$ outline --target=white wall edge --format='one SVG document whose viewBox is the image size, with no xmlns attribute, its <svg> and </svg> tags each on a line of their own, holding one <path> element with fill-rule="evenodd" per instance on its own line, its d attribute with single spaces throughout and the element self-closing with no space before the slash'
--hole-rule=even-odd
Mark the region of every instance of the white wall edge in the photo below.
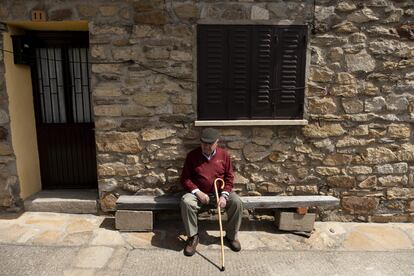
<svg viewBox="0 0 414 276">
<path fill-rule="evenodd" d="M 306 125 L 308 124 L 308 120 L 302 119 L 300 120 L 217 120 L 195 121 L 195 126 L 266 126 L 287 125 Z"/>
</svg>

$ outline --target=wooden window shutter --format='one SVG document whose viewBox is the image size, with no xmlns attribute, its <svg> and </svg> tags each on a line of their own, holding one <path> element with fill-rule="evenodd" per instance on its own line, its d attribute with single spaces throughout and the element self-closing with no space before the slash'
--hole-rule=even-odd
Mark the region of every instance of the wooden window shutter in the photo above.
<svg viewBox="0 0 414 276">
<path fill-rule="evenodd" d="M 276 95 L 275 116 L 278 118 L 302 118 L 303 114 L 304 89 L 305 83 L 305 66 L 307 35 L 307 26 L 289 26 L 291 27 L 280 28 L 277 34 L 276 61 L 277 59 L 276 74 Z"/>
<path fill-rule="evenodd" d="M 198 25 L 198 105 L 198 115 L 199 119 L 225 119 L 228 117 L 227 113 L 227 98 L 226 85 L 228 78 L 228 60 L 227 37 L 227 30 L 221 26 L 213 25 Z"/>
<path fill-rule="evenodd" d="M 272 91 L 274 86 L 274 52 L 273 48 L 274 44 L 273 40 L 275 29 L 271 26 L 254 26 L 254 31 L 252 37 L 253 46 L 251 72 L 252 83 L 251 98 L 251 118 L 259 119 L 264 118 L 271 118 L 274 116 L 273 111 L 273 97 L 274 91 Z"/>
<path fill-rule="evenodd" d="M 198 116 L 199 120 L 254 119 L 285 119 L 302 118 L 304 97 L 307 32 L 307 26 L 236 25 L 198 25 Z"/>
<path fill-rule="evenodd" d="M 229 87 L 228 94 L 229 96 L 228 101 L 229 119 L 249 119 L 250 109 L 250 75 L 251 65 L 250 67 L 251 59 L 251 26 L 229 26 Z"/>
</svg>

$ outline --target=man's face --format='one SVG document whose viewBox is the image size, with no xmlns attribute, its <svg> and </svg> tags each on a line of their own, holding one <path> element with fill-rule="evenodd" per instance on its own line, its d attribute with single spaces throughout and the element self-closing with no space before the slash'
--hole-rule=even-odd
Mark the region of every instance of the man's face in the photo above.
<svg viewBox="0 0 414 276">
<path fill-rule="evenodd" d="M 217 146 L 218 142 L 218 140 L 214 141 L 216 142 L 211 143 L 207 143 L 201 142 L 201 144 L 202 152 L 207 155 L 211 155 L 209 154 L 213 153 Z"/>
</svg>

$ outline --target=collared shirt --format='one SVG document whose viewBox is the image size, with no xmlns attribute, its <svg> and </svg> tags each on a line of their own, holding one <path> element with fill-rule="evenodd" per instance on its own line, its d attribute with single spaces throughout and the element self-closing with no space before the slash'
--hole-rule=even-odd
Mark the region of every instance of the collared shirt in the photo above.
<svg viewBox="0 0 414 276">
<path fill-rule="evenodd" d="M 216 153 L 216 149 L 209 155 L 208 155 L 203 152 L 202 153 L 205 158 L 210 161 L 215 155 Z"/>
</svg>

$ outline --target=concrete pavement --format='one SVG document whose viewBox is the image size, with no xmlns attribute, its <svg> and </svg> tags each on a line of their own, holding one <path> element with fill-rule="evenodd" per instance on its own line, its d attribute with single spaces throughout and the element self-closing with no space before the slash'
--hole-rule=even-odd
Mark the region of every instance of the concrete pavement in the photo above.
<svg viewBox="0 0 414 276">
<path fill-rule="evenodd" d="M 170 221 L 159 223 L 152 233 L 121 233 L 115 230 L 113 218 L 102 216 L 31 212 L 27 212 L 15 217 L 9 214 L 0 215 L 0 275 L 198 275 L 216 274 L 227 275 L 249 275 L 253 274 L 272 275 L 349 275 L 353 274 L 376 275 L 414 275 L 414 224 L 383 224 L 320 222 L 316 223 L 314 232 L 310 238 L 275 230 L 271 222 L 244 222 L 239 236 L 243 249 L 240 253 L 235 253 L 226 248 L 226 272 L 219 273 L 220 259 L 219 233 L 215 222 L 205 221 L 201 223 L 201 242 L 196 255 L 190 258 L 183 256 L 184 237 L 180 223 Z"/>
<path fill-rule="evenodd" d="M 2 247 L 0 254 L 1 275 L 144 275 L 264 275 L 413 275 L 414 267 L 413 261 L 414 255 L 412 251 L 381 252 L 360 252 L 316 251 L 288 251 L 248 250 L 238 253 L 226 252 L 226 259 L 225 272 L 219 272 L 220 258 L 218 251 L 209 250 L 201 252 L 190 258 L 185 258 L 180 252 L 157 249 L 148 250 L 140 249 L 129 250 L 125 256 L 112 251 L 113 256 L 109 259 L 104 247 L 99 247 L 95 250 L 104 250 L 101 256 L 94 255 L 95 248 L 83 249 L 75 247 L 67 247 L 23 246 L 9 245 Z M 86 258 L 81 260 L 80 255 Z M 86 253 L 91 254 L 87 258 Z"/>
</svg>

